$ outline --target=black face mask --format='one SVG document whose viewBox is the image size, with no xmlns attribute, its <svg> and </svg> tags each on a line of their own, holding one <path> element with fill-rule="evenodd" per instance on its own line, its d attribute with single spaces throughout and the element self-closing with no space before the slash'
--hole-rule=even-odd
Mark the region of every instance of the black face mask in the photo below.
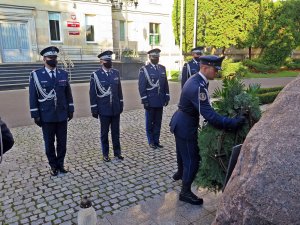
<svg viewBox="0 0 300 225">
<path fill-rule="evenodd" d="M 194 57 L 194 59 L 198 62 L 200 62 L 200 58 L 198 57 Z"/>
<path fill-rule="evenodd" d="M 104 63 L 103 62 L 104 67 L 108 68 L 108 69 L 112 68 L 112 61 L 108 61 Z"/>
<path fill-rule="evenodd" d="M 57 60 L 58 59 L 53 59 L 49 60 L 46 60 L 47 65 L 49 65 L 51 67 L 56 67 L 57 63 L 58 63 Z"/>
<path fill-rule="evenodd" d="M 159 60 L 159 58 L 152 58 L 154 59 L 150 59 L 151 63 L 155 65 L 158 64 Z"/>
</svg>

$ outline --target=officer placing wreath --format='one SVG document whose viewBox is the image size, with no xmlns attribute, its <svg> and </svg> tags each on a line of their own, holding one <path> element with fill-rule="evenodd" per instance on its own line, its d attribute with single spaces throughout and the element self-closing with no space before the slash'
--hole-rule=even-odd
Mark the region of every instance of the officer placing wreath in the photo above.
<svg viewBox="0 0 300 225">
<path fill-rule="evenodd" d="M 182 188 L 179 196 L 179 200 L 195 205 L 199 205 L 203 204 L 203 199 L 195 195 L 191 190 L 191 186 L 198 170 L 201 159 L 199 154 L 198 139 L 198 131 L 200 114 L 212 125 L 221 129 L 236 129 L 242 126 L 245 121 L 245 117 L 231 118 L 222 116 L 215 112 L 211 105 L 208 90 L 208 80 L 213 80 L 216 76 L 221 67 L 224 57 L 219 57 L 212 55 L 207 56 L 201 56 L 200 59 L 201 66 L 200 71 L 189 78 L 183 87 L 178 106 L 178 110 L 174 114 L 170 123 L 170 129 L 172 133 L 174 133 L 176 144 L 177 162 L 178 168 L 177 172 L 173 175 L 173 180 L 182 180 Z"/>
</svg>

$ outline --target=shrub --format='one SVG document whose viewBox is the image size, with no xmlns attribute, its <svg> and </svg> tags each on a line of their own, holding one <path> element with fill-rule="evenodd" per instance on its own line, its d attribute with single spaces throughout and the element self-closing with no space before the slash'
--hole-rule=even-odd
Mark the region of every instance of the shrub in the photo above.
<svg viewBox="0 0 300 225">
<path fill-rule="evenodd" d="M 258 90 L 258 94 L 262 94 L 266 93 L 271 92 L 281 91 L 284 87 L 283 86 L 279 86 L 277 87 L 265 88 L 261 88 Z"/>
<path fill-rule="evenodd" d="M 285 66 L 289 69 L 294 70 L 300 69 L 300 60 L 298 59 L 287 58 L 287 59 L 284 65 Z"/>
<path fill-rule="evenodd" d="M 240 62 L 232 62 L 232 60 L 231 59 L 227 59 L 223 61 L 222 66 L 221 76 L 224 77 L 234 76 L 243 77 L 248 73 L 248 69 Z"/>
<path fill-rule="evenodd" d="M 258 99 L 259 97 L 260 104 L 269 104 L 273 102 L 274 101 L 281 90 L 279 90 L 277 91 L 270 92 L 259 94 L 258 95 Z"/>
<path fill-rule="evenodd" d="M 125 48 L 122 52 L 122 56 L 125 57 L 134 57 L 135 53 L 134 55 L 134 50 L 126 48 L 126 50 Z"/>
<path fill-rule="evenodd" d="M 250 60 L 248 59 L 243 61 L 243 65 L 247 66 L 252 72 L 257 72 L 255 73 L 262 72 L 260 73 L 276 72 L 279 68 L 278 66 L 274 65 L 266 65 L 260 62 L 258 61 L 260 60 Z"/>
</svg>

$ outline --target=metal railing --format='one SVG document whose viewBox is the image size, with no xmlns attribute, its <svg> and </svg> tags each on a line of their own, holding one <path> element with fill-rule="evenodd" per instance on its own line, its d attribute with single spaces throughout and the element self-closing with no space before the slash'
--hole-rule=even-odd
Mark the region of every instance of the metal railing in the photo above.
<svg viewBox="0 0 300 225">
<path fill-rule="evenodd" d="M 66 53 L 62 47 L 59 47 L 59 55 L 58 53 L 60 61 L 63 63 L 64 67 L 64 69 L 68 71 L 69 75 L 69 79 L 72 80 L 72 73 L 71 68 L 75 67 L 74 66 L 74 64 L 67 53 Z"/>
</svg>

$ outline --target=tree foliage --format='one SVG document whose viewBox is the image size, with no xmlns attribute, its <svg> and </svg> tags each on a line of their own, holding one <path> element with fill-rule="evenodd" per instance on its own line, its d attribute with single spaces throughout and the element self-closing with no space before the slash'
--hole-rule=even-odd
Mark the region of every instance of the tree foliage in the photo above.
<svg viewBox="0 0 300 225">
<path fill-rule="evenodd" d="M 261 62 L 267 64 L 282 65 L 287 57 L 293 52 L 291 51 L 300 45 L 300 0 L 289 0 L 272 2 L 272 0 L 198 0 L 197 39 L 197 45 L 203 45 L 210 49 L 222 48 L 224 54 L 225 49 L 230 47 L 243 48 L 247 47 L 251 49 L 252 47 L 261 49 L 260 56 Z M 193 45 L 194 7 L 194 0 L 184 0 L 183 27 L 183 53 L 189 52 Z M 180 41 L 180 4 L 181 0 L 174 0 L 173 17 L 174 32 L 177 45 Z"/>
<path fill-rule="evenodd" d="M 233 45 L 236 45 L 247 38 L 249 31 L 257 21 L 258 4 L 248 0 L 237 0 L 233 1 L 217 0 L 198 0 L 197 39 L 197 45 L 203 45 L 214 48 L 227 48 Z M 189 52 L 192 47 L 194 22 L 194 0 L 185 0 L 184 9 L 183 38 L 183 52 Z M 180 38 L 180 0 L 174 0 L 173 17 L 174 32 L 176 39 L 176 43 L 179 44 Z"/>
</svg>

